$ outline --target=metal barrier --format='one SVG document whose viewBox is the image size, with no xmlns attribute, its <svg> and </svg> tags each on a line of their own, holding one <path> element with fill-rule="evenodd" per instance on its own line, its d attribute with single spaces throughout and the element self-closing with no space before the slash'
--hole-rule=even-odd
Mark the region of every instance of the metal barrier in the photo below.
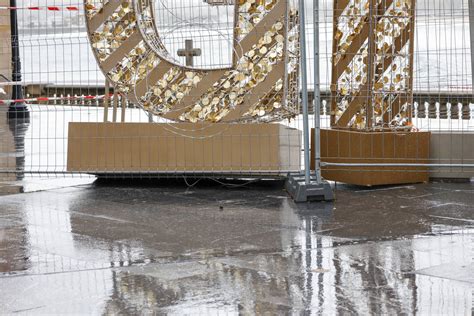
<svg viewBox="0 0 474 316">
<path fill-rule="evenodd" d="M 132 103 L 123 102 L 118 98 L 105 98 L 115 92 L 112 86 L 106 94 L 105 80 L 90 49 L 90 44 L 85 33 L 85 11 L 80 5 L 77 11 L 18 10 L 20 55 L 22 64 L 22 83 L 26 99 L 36 98 L 37 102 L 31 102 L 27 105 L 31 114 L 30 120 L 12 125 L 2 120 L 0 152 L 0 173 L 50 176 L 81 175 L 68 170 L 68 127 L 70 122 L 99 123 L 104 121 L 120 122 L 123 117 L 127 122 L 144 123 L 150 122 L 171 124 L 170 121 L 152 117 Z M 384 164 L 394 167 L 411 167 L 414 162 L 420 167 L 429 167 L 437 170 L 455 168 L 456 177 L 470 178 L 474 175 L 471 166 L 474 162 L 469 154 L 471 136 L 474 131 L 474 111 L 472 94 L 471 51 L 469 31 L 469 12 L 467 2 L 454 6 L 418 1 L 415 17 L 415 26 L 413 66 L 413 108 L 411 119 L 413 129 L 431 132 L 432 154 L 438 154 L 428 159 L 398 161 L 400 165 Z M 331 94 L 331 81 L 334 11 L 333 2 L 328 0 L 319 1 L 319 8 L 313 7 L 313 1 L 306 1 L 306 27 L 308 110 L 308 129 L 314 128 L 318 121 L 322 129 L 330 128 L 331 104 L 334 98 Z M 225 49 L 223 38 L 229 38 L 229 14 L 225 19 L 216 24 L 215 34 L 207 27 L 190 35 L 195 39 L 195 46 L 203 49 L 207 57 L 193 57 L 197 66 L 222 60 Z M 355 174 L 368 164 L 379 171 L 387 170 L 379 163 L 367 160 L 341 165 L 327 161 L 321 166 L 349 167 Z M 166 32 L 165 46 L 180 48 L 185 45 L 185 22 L 181 33 Z M 303 171 L 304 160 L 301 147 L 298 153 L 298 167 L 288 162 L 277 170 L 278 176 L 284 177 L 288 171 Z M 281 121 L 284 126 L 303 132 L 304 117 L 298 111 L 291 120 Z M 10 100 L 11 83 L 6 83 L 11 77 L 9 67 L 2 66 L 3 89 L 6 93 L 0 98 Z M 11 60 L 11 42 L 8 35 L 2 38 L 2 60 Z M 208 56 L 206 42 L 222 45 L 215 47 L 218 54 Z M 290 146 L 297 146 L 302 139 L 293 142 L 288 142 L 281 146 L 287 153 L 295 149 Z M 124 175 L 123 170 L 116 169 L 102 172 L 107 177 Z M 314 117 L 315 94 L 320 102 L 320 118 Z M 139 177 L 160 175 L 152 172 L 137 173 L 129 172 L 128 176 Z M 161 176 L 184 175 L 176 169 L 163 172 Z M 250 176 L 245 170 L 232 170 L 231 175 Z M 269 98 L 257 92 L 252 92 L 257 100 Z M 192 19 L 191 12 L 186 12 L 182 21 Z M 266 110 L 254 108 L 256 118 Z M 259 177 L 269 176 L 264 172 L 252 171 Z M 283 136 L 290 140 L 292 134 L 286 130 Z M 217 6 L 213 10 L 223 12 L 224 6 Z M 156 12 L 166 17 L 166 9 Z M 10 12 L 4 9 L 0 14 L 7 16 Z M 185 63 L 172 49 L 178 61 Z M 171 15 L 168 21 L 172 24 L 176 22 Z M 314 79 L 319 68 L 319 82 Z M 48 32 L 35 32 L 40 27 Z M 298 36 L 296 30 L 288 36 Z M 291 91 L 301 96 L 302 91 Z M 104 101 L 109 102 L 104 112 Z M 261 170 L 268 171 L 262 163 Z M 68 22 L 71 18 L 76 22 L 72 24 Z M 8 104 L 0 105 L 5 110 Z M 443 148 L 452 148 L 444 153 Z M 166 21 L 158 26 L 165 27 Z M 1 27 L 8 29 L 8 23 Z M 193 175 L 200 174 L 195 169 Z"/>
</svg>

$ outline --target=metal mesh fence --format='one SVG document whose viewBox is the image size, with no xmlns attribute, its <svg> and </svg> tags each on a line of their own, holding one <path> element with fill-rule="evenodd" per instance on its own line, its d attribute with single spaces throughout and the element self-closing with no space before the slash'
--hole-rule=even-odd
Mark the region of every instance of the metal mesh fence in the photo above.
<svg viewBox="0 0 474 316">
<path fill-rule="evenodd" d="M 412 48 L 402 48 L 397 57 L 411 58 L 413 73 L 399 80 L 394 70 L 389 74 L 395 77 L 380 87 L 373 81 L 371 89 L 356 89 L 355 82 L 369 76 L 357 74 L 353 69 L 364 65 L 349 64 L 345 79 L 352 82 L 349 91 L 341 84 L 334 86 L 334 69 L 339 35 L 333 33 L 339 23 L 353 25 L 342 29 L 348 32 L 342 39 L 353 38 L 359 30 L 355 24 L 372 15 L 376 21 L 367 23 L 375 27 L 382 14 L 360 10 L 338 12 L 341 3 L 353 8 L 370 4 L 390 7 L 391 1 L 319 1 L 319 21 L 315 25 L 313 1 L 306 1 L 307 65 L 310 112 L 309 125 L 314 128 L 313 104 L 314 94 L 314 30 L 319 29 L 319 51 L 321 102 L 321 125 L 323 129 L 334 127 L 331 117 L 338 117 L 337 111 L 347 106 L 341 101 L 356 92 L 357 98 L 370 101 L 376 111 L 358 111 L 343 128 L 332 129 L 338 139 L 348 131 L 358 131 L 358 126 L 373 114 L 374 122 L 378 105 L 385 112 L 384 104 L 391 102 L 389 107 L 402 130 L 388 124 L 376 126 L 370 131 L 384 133 L 431 132 L 429 153 L 420 154 L 421 145 L 414 144 L 414 155 L 404 155 L 407 151 L 404 144 L 392 143 L 390 151 L 385 145 L 378 149 L 372 137 L 364 155 L 360 153 L 364 139 L 350 140 L 345 143 L 327 137 L 323 144 L 323 162 L 326 168 L 338 169 L 356 174 L 367 169 L 366 164 L 372 164 L 372 171 L 397 171 L 400 166 L 381 166 L 385 164 L 404 164 L 407 172 L 409 164 L 422 163 L 433 168 L 432 175 L 470 178 L 473 174 L 474 157 L 471 54 L 468 1 L 417 1 L 413 17 L 414 33 L 411 39 Z M 105 157 L 111 166 L 106 169 L 100 161 L 72 172 L 68 167 L 69 122 L 97 123 L 97 128 L 103 121 L 120 122 L 165 123 L 170 134 L 162 139 L 176 139 L 176 135 L 188 138 L 190 143 L 183 142 L 185 149 L 210 151 L 202 141 L 203 137 L 184 133 L 169 120 L 148 114 L 146 100 L 126 101 L 122 88 L 115 85 L 106 88 L 106 79 L 91 46 L 86 22 L 88 18 L 81 1 L 48 1 L 18 1 L 15 11 L 18 16 L 22 90 L 31 115 L 28 121 L 6 119 L 9 102 L 0 105 L 1 119 L 0 169 L 3 175 L 21 174 L 54 176 L 75 175 L 79 173 L 101 173 L 105 175 L 157 176 L 164 165 L 140 162 L 141 169 L 130 168 L 112 157 Z M 169 53 L 170 60 L 186 65 L 186 40 L 192 39 L 195 57 L 190 57 L 197 69 L 217 68 L 232 65 L 236 48 L 231 45 L 235 38 L 252 31 L 238 20 L 247 18 L 257 25 L 278 1 L 267 1 L 263 11 L 237 15 L 233 6 L 223 5 L 212 6 L 200 1 L 161 1 L 154 1 L 154 17 L 161 42 L 155 45 L 154 52 L 163 48 Z M 303 126 L 301 113 L 290 110 L 301 110 L 297 100 L 301 97 L 299 87 L 283 83 L 279 90 L 270 95 L 266 89 L 248 89 L 243 97 L 263 106 L 250 107 L 247 123 L 275 121 L 291 128 L 272 132 L 249 146 L 251 153 L 262 152 L 253 163 L 247 163 L 242 152 L 229 155 L 235 162 L 230 168 L 216 168 L 215 161 L 209 161 L 208 167 L 186 169 L 186 158 L 181 166 L 167 165 L 162 175 L 223 173 L 264 176 L 283 176 L 289 171 L 299 171 L 303 167 L 300 132 Z M 4 93 L 1 99 L 11 99 L 12 87 L 11 38 L 9 22 L 12 10 L 8 1 L 1 1 L 2 27 L 7 30 L 2 36 L 1 80 Z M 405 102 L 398 101 L 404 111 L 395 113 L 393 94 L 389 87 L 395 80 L 411 82 Z M 277 147 L 280 160 L 268 162 L 268 153 L 263 148 L 270 140 L 270 134 L 276 132 L 282 140 Z M 135 137 L 116 134 L 114 138 L 130 147 L 126 151 L 133 154 Z M 288 112 L 272 116 L 284 100 L 295 103 Z M 297 50 L 286 45 L 283 52 L 288 66 Z M 194 115 L 199 120 L 199 113 L 192 110 L 182 114 L 182 121 L 193 122 Z M 84 142 L 94 138 L 97 148 L 106 148 L 100 136 L 83 136 Z M 287 37 L 298 38 L 289 14 L 284 21 L 290 24 Z M 258 139 L 253 132 L 234 133 L 242 139 Z M 150 161 L 159 156 L 150 150 L 140 155 Z M 196 122 L 193 130 L 208 130 L 206 123 Z M 378 75 L 383 83 L 383 74 L 374 67 L 371 81 Z M 161 137 L 151 133 L 147 139 L 159 142 Z M 251 68 L 256 74 L 269 71 L 261 68 Z M 104 5 L 103 1 L 87 2 L 97 7 Z M 237 140 L 223 137 L 221 141 L 226 144 Z M 229 84 L 221 82 L 228 89 L 237 84 L 238 80 Z M 243 30 L 242 35 L 234 34 L 235 26 Z M 98 149 L 92 153 L 92 161 L 101 153 Z M 222 145 L 220 158 L 229 150 Z M 289 6 L 297 7 L 297 1 L 288 1 Z M 237 111 L 236 117 L 240 120 L 245 113 Z M 229 98 L 230 90 L 224 90 L 223 97 Z M 335 11 L 345 22 L 335 20 Z M 173 158 L 187 155 L 176 151 Z M 147 82 L 149 90 L 158 88 Z M 298 72 L 293 72 L 293 78 L 299 78 Z M 291 83 L 292 77 L 287 76 L 285 80 Z M 279 66 L 270 62 L 272 69 Z M 211 104 L 217 95 L 209 98 Z M 373 91 L 376 85 L 380 91 Z"/>
<path fill-rule="evenodd" d="M 416 172 L 424 169 L 412 169 L 413 165 L 430 167 L 430 177 L 449 177 L 472 178 L 472 117 L 473 113 L 472 98 L 471 39 L 468 1 L 333 1 L 324 3 L 320 9 L 321 90 L 325 101 L 323 126 L 333 126 L 333 132 L 322 134 L 322 156 L 326 156 L 327 168 L 335 171 L 352 172 L 355 178 L 366 172 L 374 176 L 391 177 L 400 172 Z"/>
</svg>

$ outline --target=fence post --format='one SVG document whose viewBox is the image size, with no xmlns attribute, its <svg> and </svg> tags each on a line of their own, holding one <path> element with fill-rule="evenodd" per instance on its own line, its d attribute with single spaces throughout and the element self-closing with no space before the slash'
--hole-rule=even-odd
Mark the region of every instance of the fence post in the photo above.
<svg viewBox="0 0 474 316">
<path fill-rule="evenodd" d="M 304 175 L 300 174 L 289 174 L 285 187 L 288 192 L 293 198 L 295 202 L 307 202 L 315 200 L 320 201 L 330 201 L 334 200 L 334 196 L 330 184 L 321 180 L 321 175 L 311 178 L 310 153 L 310 140 L 308 106 L 307 68 L 306 57 L 306 40 L 305 9 L 304 0 L 299 0 L 299 22 L 300 26 L 299 30 L 300 34 L 299 38 L 300 42 L 300 57 L 301 79 L 302 89 L 301 87 L 303 112 L 303 127 L 304 149 Z M 315 119 L 319 127 L 320 108 L 320 93 L 315 90 L 314 105 L 318 104 L 318 109 L 315 108 Z M 319 79 L 316 86 L 319 90 Z M 319 45 L 318 40 L 314 45 Z M 320 157 L 319 152 L 315 157 Z M 320 131 L 314 131 L 319 135 Z M 319 164 L 317 164 L 316 169 L 318 168 Z"/>
<path fill-rule="evenodd" d="M 304 0 L 299 0 L 300 32 L 300 59 L 302 94 L 303 120 L 303 127 L 304 149 L 304 166 L 305 182 L 308 186 L 311 182 L 310 173 L 310 154 L 309 149 L 310 145 L 309 138 L 309 128 L 308 105 L 307 77 L 306 52 L 306 40 L 305 11 L 305 7 Z"/>
<path fill-rule="evenodd" d="M 320 120 L 321 106 L 320 75 L 320 64 L 319 41 L 319 0 L 313 0 L 313 18 L 314 40 L 314 89 L 313 87 L 314 95 L 314 102 L 313 106 L 314 112 L 314 139 L 315 167 L 315 173 L 317 185 L 322 183 L 321 170 L 321 141 L 320 137 L 321 133 L 321 124 Z"/>
</svg>

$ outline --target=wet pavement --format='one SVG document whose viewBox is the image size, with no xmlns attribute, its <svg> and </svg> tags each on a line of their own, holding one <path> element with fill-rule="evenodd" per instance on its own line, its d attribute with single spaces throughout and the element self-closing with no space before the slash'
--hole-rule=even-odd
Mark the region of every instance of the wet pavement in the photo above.
<svg viewBox="0 0 474 316">
<path fill-rule="evenodd" d="M 473 309 L 474 267 L 474 184 L 439 183 L 372 189 L 338 186 L 336 203 L 295 204 L 286 196 L 281 182 L 267 182 L 242 186 L 223 186 L 217 183 L 202 181 L 189 188 L 181 183 L 155 182 L 130 185 L 114 182 L 104 182 L 0 197 L 0 305 L 5 313 L 141 314 L 151 312 L 159 314 L 273 314 L 304 313 L 414 314 L 472 315 Z"/>
</svg>

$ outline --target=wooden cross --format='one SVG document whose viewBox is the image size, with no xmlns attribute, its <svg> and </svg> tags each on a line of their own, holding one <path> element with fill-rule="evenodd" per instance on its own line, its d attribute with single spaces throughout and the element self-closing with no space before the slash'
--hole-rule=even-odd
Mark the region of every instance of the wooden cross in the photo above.
<svg viewBox="0 0 474 316">
<path fill-rule="evenodd" d="M 199 56 L 201 56 L 201 49 L 197 48 L 193 48 L 193 40 L 185 40 L 185 48 L 183 49 L 179 49 L 178 52 L 178 56 L 182 57 L 186 57 L 186 66 L 193 67 L 194 65 L 193 58 Z"/>
</svg>

